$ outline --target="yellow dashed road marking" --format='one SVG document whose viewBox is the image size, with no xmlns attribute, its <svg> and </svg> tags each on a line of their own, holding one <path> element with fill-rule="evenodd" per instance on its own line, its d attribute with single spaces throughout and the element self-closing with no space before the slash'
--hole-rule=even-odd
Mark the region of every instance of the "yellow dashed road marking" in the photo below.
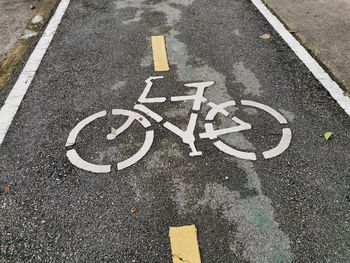
<svg viewBox="0 0 350 263">
<path fill-rule="evenodd" d="M 199 247 L 197 237 L 197 230 L 195 225 L 188 225 L 190 226 L 174 227 L 170 227 L 169 232 L 171 247 L 172 253 L 173 263 L 182 263 L 186 262 L 195 263 L 201 263 Z"/>
<path fill-rule="evenodd" d="M 164 36 L 152 36 L 151 38 L 152 44 L 153 56 L 154 66 L 154 70 L 157 71 L 169 71 L 169 68 L 167 54 L 166 49 L 165 40 Z"/>
</svg>

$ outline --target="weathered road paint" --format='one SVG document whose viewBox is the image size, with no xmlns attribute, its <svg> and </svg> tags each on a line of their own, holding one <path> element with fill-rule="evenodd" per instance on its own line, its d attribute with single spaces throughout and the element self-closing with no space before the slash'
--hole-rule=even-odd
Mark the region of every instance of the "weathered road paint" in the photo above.
<svg viewBox="0 0 350 263">
<path fill-rule="evenodd" d="M 219 129 L 214 129 L 213 121 L 218 113 L 228 117 L 229 113 L 225 108 L 238 105 L 233 100 L 218 104 L 208 101 L 204 96 L 205 89 L 215 84 L 212 80 L 205 82 L 201 82 L 185 84 L 184 86 L 198 89 L 193 95 L 170 97 L 172 102 L 193 100 L 192 110 L 186 130 L 183 130 L 168 121 L 163 124 L 164 127 L 181 138 L 184 144 L 187 144 L 191 150 L 189 156 L 201 156 L 202 152 L 197 150 L 195 143 L 196 137 L 194 134 L 197 124 L 198 114 L 203 103 L 207 103 L 208 106 L 212 108 L 208 113 L 206 117 L 206 121 L 211 121 L 204 124 L 205 132 L 198 135 L 201 139 L 206 138 L 213 140 L 218 139 L 220 135 L 235 133 L 251 129 L 252 125 L 243 121 L 235 116 L 231 119 L 236 125 L 227 128 Z M 126 121 L 121 127 L 117 128 L 111 127 L 111 133 L 107 134 L 106 140 L 114 140 L 119 135 L 129 128 L 134 121 L 139 121 L 145 129 L 150 127 L 151 123 L 140 114 L 132 111 L 120 109 L 112 109 L 112 115 L 122 115 L 128 117 Z M 76 150 L 70 149 L 67 152 L 67 156 L 72 164 L 84 170 L 96 173 L 107 173 L 111 171 L 111 165 L 98 165 L 85 161 L 81 158 Z M 154 130 L 147 130 L 144 143 L 137 153 L 125 160 L 117 164 L 117 169 L 121 170 L 134 164 L 143 158 L 151 148 L 154 138 Z M 278 145 L 271 149 L 263 152 L 264 159 L 269 159 L 277 156 L 284 152 L 290 145 L 292 137 L 292 133 L 290 128 L 283 128 L 281 140 Z M 86 118 L 77 124 L 70 133 L 67 140 L 66 147 L 71 147 L 75 145 L 77 136 L 83 128 L 95 120 L 106 116 L 107 111 L 102 111 Z M 236 149 L 219 140 L 213 143 L 219 150 L 229 155 L 248 160 L 257 160 L 257 155 L 253 152 L 247 152 Z M 147 97 L 153 85 L 152 80 L 163 79 L 163 75 L 145 79 L 146 86 L 138 99 L 138 103 L 162 103 L 166 101 L 166 97 Z M 269 106 L 256 102 L 248 100 L 241 100 L 242 106 L 249 106 L 262 110 L 271 115 L 282 125 L 287 124 L 287 120 L 278 112 Z M 142 104 L 136 104 L 133 108 L 142 112 L 159 123 L 163 120 L 163 117 Z"/>
<path fill-rule="evenodd" d="M 169 71 L 169 68 L 167 54 L 166 49 L 165 40 L 164 36 L 153 36 L 151 37 L 152 45 L 153 57 L 154 65 L 154 69 L 156 72 Z"/>
<path fill-rule="evenodd" d="M 132 111 L 120 109 L 112 109 L 112 115 L 116 116 L 120 115 L 128 117 L 128 118 L 122 126 L 117 129 L 113 128 L 116 131 L 110 133 L 106 135 L 106 140 L 113 140 L 119 135 L 129 128 L 134 121 L 138 121 L 144 128 L 148 128 L 152 125 L 146 118 L 138 113 Z M 69 149 L 66 154 L 71 163 L 81 169 L 92 172 L 97 173 L 107 173 L 111 172 L 111 165 L 100 165 L 91 163 L 84 160 L 80 157 L 77 151 L 73 149 Z M 130 166 L 134 164 L 145 156 L 149 150 L 152 145 L 154 137 L 154 130 L 147 130 L 145 134 L 145 140 L 141 148 L 133 155 L 127 159 L 118 163 L 117 164 L 117 169 L 121 170 Z M 79 133 L 83 128 L 97 119 L 105 117 L 107 115 L 107 111 L 101 111 L 86 118 L 77 124 L 72 130 L 69 135 L 66 143 L 66 147 L 72 147 L 76 144 L 76 140 Z"/>
<path fill-rule="evenodd" d="M 195 225 L 190 225 L 188 226 L 174 227 L 170 227 L 169 232 L 171 247 L 172 253 L 173 263 L 184 263 L 182 262 L 201 263 L 198 241 L 197 236 L 197 230 Z"/>
</svg>

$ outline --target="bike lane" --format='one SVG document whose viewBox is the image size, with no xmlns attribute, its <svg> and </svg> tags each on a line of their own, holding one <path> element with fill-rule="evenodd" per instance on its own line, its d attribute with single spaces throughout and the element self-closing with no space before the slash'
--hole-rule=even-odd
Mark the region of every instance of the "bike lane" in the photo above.
<svg viewBox="0 0 350 263">
<path fill-rule="evenodd" d="M 0 149 L 0 185 L 12 187 L 12 193 L 1 193 L 1 259 L 9 261 L 62 261 L 171 262 L 169 227 L 195 224 L 197 228 L 202 262 L 345 262 L 349 257 L 349 124 L 348 117 L 250 2 L 240 1 L 134 1 L 89 1 L 71 2 Z M 214 81 L 214 85 L 206 89 L 205 98 L 216 104 L 232 101 L 251 100 L 271 106 L 286 118 L 293 137 L 288 149 L 274 159 L 250 161 L 227 155 L 214 146 L 211 140 L 198 138 L 205 130 L 205 117 L 211 107 L 202 104 L 195 131 L 196 146 L 204 155 L 191 157 L 189 148 L 179 137 L 148 117 L 154 131 L 153 144 L 147 155 L 135 164 L 122 170 L 115 169 L 118 162 L 141 148 L 146 130 L 136 123 L 111 142 L 105 139 L 113 127 L 118 129 L 125 120 L 111 117 L 98 119 L 80 133 L 75 146 L 83 158 L 97 164 L 112 163 L 112 172 L 103 174 L 87 172 L 72 165 L 66 156 L 66 141 L 71 130 L 83 119 L 103 110 L 122 109 L 133 110 L 150 76 L 164 76 L 155 82 L 148 97 L 167 97 L 167 102 L 146 105 L 165 119 L 185 129 L 189 120 L 193 102 L 171 102 L 170 97 L 194 94 L 196 90 L 185 87 L 186 83 Z M 221 140 L 237 149 L 256 152 L 260 158 L 263 151 L 278 143 L 281 136 L 280 125 L 269 116 L 253 107 L 230 107 L 230 118 L 234 114 L 254 126 L 250 130 L 223 136 Z M 153 35 L 165 35 L 170 71 L 156 73 L 153 67 L 151 41 Z M 232 123 L 231 119 L 221 116 L 214 121 L 216 128 L 230 128 Z M 335 132 L 332 140 L 326 142 L 322 135 L 327 131 Z M 273 37 L 264 41 L 258 37 L 267 32 Z"/>
</svg>

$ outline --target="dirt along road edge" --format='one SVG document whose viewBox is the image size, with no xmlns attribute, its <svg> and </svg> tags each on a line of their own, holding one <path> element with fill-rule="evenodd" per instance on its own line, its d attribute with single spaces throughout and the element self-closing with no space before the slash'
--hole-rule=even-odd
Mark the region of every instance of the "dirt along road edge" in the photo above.
<svg viewBox="0 0 350 263">
<path fill-rule="evenodd" d="M 13 46 L 9 49 L 4 58 L 0 62 L 0 92 L 4 91 L 5 88 L 11 78 L 14 74 L 16 70 L 21 64 L 26 57 L 33 46 L 38 40 L 46 25 L 58 4 L 59 0 L 43 0 L 38 9 L 34 17 L 30 21 L 24 29 L 22 34 L 17 40 Z"/>
</svg>

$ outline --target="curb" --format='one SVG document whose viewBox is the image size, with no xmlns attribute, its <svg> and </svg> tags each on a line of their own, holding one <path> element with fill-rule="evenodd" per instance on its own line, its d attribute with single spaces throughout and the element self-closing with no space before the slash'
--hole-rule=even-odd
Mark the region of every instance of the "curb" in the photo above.
<svg viewBox="0 0 350 263">
<path fill-rule="evenodd" d="M 344 111 L 350 116 L 350 97 L 345 95 L 344 90 L 337 84 L 317 61 L 302 45 L 294 35 L 290 32 L 288 30 L 284 24 L 277 18 L 261 0 L 250 0 L 257 9 L 265 18 L 280 36 L 288 45 L 291 49 L 310 71 L 314 76 L 323 86 Z"/>
<path fill-rule="evenodd" d="M 307 42 L 303 36 L 296 31 L 294 31 L 292 27 L 288 25 L 288 23 L 272 8 L 268 2 L 268 0 L 261 0 L 261 1 L 269 10 L 284 26 L 294 37 L 307 51 L 318 63 L 327 73 L 331 78 L 334 82 L 335 81 L 338 85 L 343 91 L 344 96 L 350 97 L 350 87 L 346 87 L 342 81 L 340 81 L 336 74 L 329 69 L 319 56 L 319 51 L 315 48 L 307 43 Z"/>
</svg>

